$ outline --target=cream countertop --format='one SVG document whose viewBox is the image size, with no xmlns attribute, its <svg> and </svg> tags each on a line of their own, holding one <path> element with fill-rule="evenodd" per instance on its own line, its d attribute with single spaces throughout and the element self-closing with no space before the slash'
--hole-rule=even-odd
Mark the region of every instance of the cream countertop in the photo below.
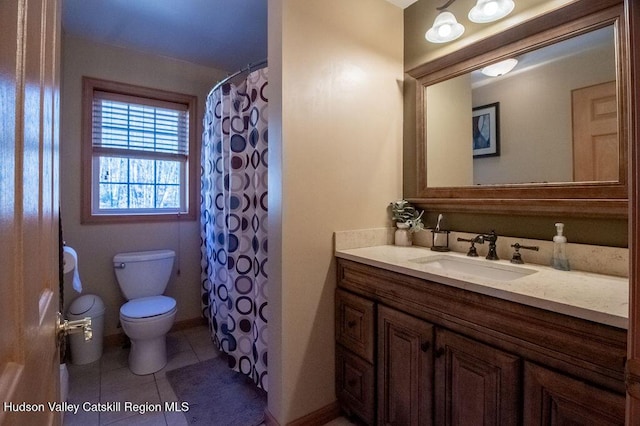
<svg viewBox="0 0 640 426">
<path fill-rule="evenodd" d="M 354 261 L 395 272 L 527 305 L 625 329 L 628 329 L 628 278 L 624 278 L 578 271 L 559 271 L 549 267 L 534 264 L 512 265 L 508 260 L 488 261 L 482 257 L 470 258 L 461 253 L 454 252 L 440 253 L 420 246 L 402 247 L 391 245 L 381 245 L 370 247 L 336 250 L 335 255 L 340 258 Z M 486 262 L 497 266 L 502 265 L 506 267 L 519 266 L 537 272 L 511 281 L 501 281 L 444 270 L 437 270 L 425 263 L 419 263 L 409 260 L 444 255 L 480 262 Z"/>
</svg>

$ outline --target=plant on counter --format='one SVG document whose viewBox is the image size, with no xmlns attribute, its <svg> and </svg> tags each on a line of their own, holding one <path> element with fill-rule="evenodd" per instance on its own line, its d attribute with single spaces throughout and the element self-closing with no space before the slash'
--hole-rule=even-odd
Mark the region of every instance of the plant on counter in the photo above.
<svg viewBox="0 0 640 426">
<path fill-rule="evenodd" d="M 390 203 L 392 218 L 397 224 L 405 224 L 411 232 L 416 232 L 424 229 L 424 225 L 422 221 L 422 217 L 425 211 L 418 212 L 407 200 L 399 200 Z"/>
</svg>

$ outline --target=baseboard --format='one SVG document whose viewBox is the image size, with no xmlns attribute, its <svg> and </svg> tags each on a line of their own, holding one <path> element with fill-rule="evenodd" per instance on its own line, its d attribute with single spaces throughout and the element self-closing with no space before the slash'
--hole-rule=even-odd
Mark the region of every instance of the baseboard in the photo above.
<svg viewBox="0 0 640 426">
<path fill-rule="evenodd" d="M 172 327 L 170 332 L 173 331 L 180 331 L 200 326 L 207 325 L 207 319 L 200 317 L 196 318 L 188 319 L 175 322 Z M 109 335 L 103 337 L 103 343 L 104 347 L 123 347 L 129 340 L 123 332 Z"/>
<path fill-rule="evenodd" d="M 171 331 L 179 331 L 200 326 L 207 326 L 207 319 L 200 317 L 197 318 L 194 318 L 175 322 L 172 327 Z"/>
<path fill-rule="evenodd" d="M 287 424 L 287 426 L 321 426 L 339 417 L 341 413 L 340 407 L 337 401 L 332 403 Z M 268 409 L 265 409 L 265 426 L 280 426 L 276 419 L 272 416 Z"/>
<path fill-rule="evenodd" d="M 281 426 L 269 411 L 268 408 L 265 408 L 264 413 L 265 418 L 264 419 L 264 425 L 267 426 Z"/>
</svg>

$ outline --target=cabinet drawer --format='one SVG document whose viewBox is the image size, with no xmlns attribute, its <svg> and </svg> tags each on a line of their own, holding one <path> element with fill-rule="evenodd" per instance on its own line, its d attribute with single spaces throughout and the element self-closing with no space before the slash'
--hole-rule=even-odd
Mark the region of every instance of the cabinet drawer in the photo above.
<svg viewBox="0 0 640 426">
<path fill-rule="evenodd" d="M 375 411 L 374 404 L 375 398 L 374 375 L 374 369 L 373 365 L 346 350 L 337 344 L 336 349 L 336 394 L 338 399 L 341 403 L 343 409 L 351 414 L 355 414 L 367 424 L 374 425 L 374 415 Z"/>
<path fill-rule="evenodd" d="M 374 315 L 375 309 L 374 302 L 354 295 L 337 288 L 336 293 L 336 340 L 346 348 L 373 364 L 374 354 Z"/>
</svg>

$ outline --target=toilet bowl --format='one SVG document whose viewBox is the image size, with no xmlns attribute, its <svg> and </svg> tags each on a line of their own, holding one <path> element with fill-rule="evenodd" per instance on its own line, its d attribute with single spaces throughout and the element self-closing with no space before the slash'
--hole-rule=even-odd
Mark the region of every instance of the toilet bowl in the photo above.
<svg viewBox="0 0 640 426">
<path fill-rule="evenodd" d="M 157 250 L 155 251 L 121 253 L 116 255 L 113 260 L 117 279 L 123 294 L 128 301 L 120 308 L 120 322 L 125 333 L 131 341 L 131 348 L 129 356 L 129 368 L 134 374 L 141 375 L 151 374 L 163 368 L 167 364 L 166 343 L 166 335 L 173 325 L 177 310 L 175 299 L 162 295 L 166 288 L 172 270 L 175 253 L 170 250 Z"/>
</svg>

